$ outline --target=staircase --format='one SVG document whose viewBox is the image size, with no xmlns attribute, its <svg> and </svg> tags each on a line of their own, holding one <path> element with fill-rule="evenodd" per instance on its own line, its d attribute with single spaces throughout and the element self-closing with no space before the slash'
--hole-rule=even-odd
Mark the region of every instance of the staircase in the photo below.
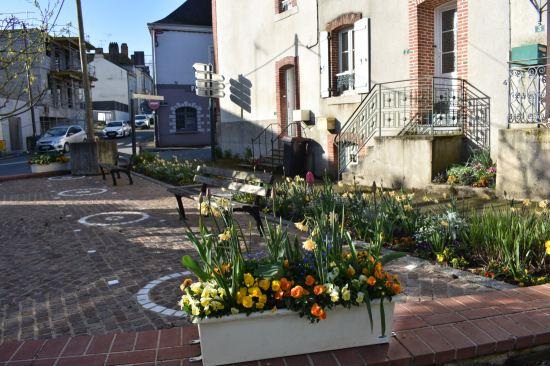
<svg viewBox="0 0 550 366">
<path fill-rule="evenodd" d="M 335 140 L 338 150 L 338 174 L 339 178 L 348 166 L 358 164 L 360 156 L 366 154 L 365 149 L 374 136 L 454 134 L 463 132 L 466 121 L 469 97 L 474 89 L 466 80 L 446 78 L 431 77 L 376 84 L 366 96 L 358 107 L 341 129 Z"/>
<path fill-rule="evenodd" d="M 237 166 L 248 169 L 261 169 L 272 173 L 278 169 L 283 167 L 284 159 L 284 149 L 281 143 L 283 137 L 287 136 L 290 127 L 298 125 L 308 127 L 302 122 L 292 122 L 280 133 L 278 133 L 279 123 L 273 123 L 267 126 L 256 138 L 252 139 L 252 153 L 257 162 L 252 165 L 248 164 L 242 164 Z M 301 128 L 301 133 L 307 137 L 305 128 Z"/>
</svg>

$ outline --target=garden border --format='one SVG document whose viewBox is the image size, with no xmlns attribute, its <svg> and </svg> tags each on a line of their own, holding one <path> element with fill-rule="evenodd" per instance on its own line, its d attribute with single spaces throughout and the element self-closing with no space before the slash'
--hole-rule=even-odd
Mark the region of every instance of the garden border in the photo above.
<svg viewBox="0 0 550 366">
<path fill-rule="evenodd" d="M 467 282 L 482 286 L 496 290 L 505 290 L 518 288 L 518 286 L 491 278 L 487 278 L 479 275 L 473 274 L 467 271 L 457 269 L 450 267 L 445 267 L 435 264 L 430 263 L 429 261 L 421 258 L 411 256 L 407 254 L 407 256 L 398 259 L 401 260 L 432 272 L 450 276 L 454 275 Z M 261 217 L 273 221 L 273 216 L 260 213 Z M 382 250 L 382 254 L 389 254 L 396 251 L 384 248 Z M 292 225 L 295 223 L 283 219 L 282 224 Z M 368 244 L 359 240 L 355 240 L 356 243 L 367 246 Z"/>
<path fill-rule="evenodd" d="M 450 196 L 461 197 L 474 197 L 485 198 L 485 194 L 492 198 L 496 197 L 495 188 L 480 187 L 460 186 L 452 184 L 442 183 L 430 183 L 425 186 L 424 190 L 428 193 L 442 194 L 446 194 Z"/>
</svg>

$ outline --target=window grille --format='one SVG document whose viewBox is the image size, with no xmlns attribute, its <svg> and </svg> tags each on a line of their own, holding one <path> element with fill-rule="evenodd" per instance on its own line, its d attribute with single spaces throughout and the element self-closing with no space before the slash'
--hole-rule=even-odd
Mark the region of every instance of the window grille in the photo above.
<svg viewBox="0 0 550 366">
<path fill-rule="evenodd" d="M 197 126 L 196 122 L 197 120 L 197 112 L 195 108 L 187 107 L 183 107 L 176 109 L 176 131 L 197 131 Z"/>
</svg>

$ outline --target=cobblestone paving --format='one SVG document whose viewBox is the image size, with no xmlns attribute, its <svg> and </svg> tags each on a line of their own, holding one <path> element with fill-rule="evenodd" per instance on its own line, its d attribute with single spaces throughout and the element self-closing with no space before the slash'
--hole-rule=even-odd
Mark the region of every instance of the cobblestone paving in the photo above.
<svg viewBox="0 0 550 366">
<path fill-rule="evenodd" d="M 0 183 L 0 339 L 6 341 L 120 333 L 169 328 L 190 325 L 189 318 L 166 316 L 143 308 L 137 301 L 137 293 L 151 281 L 186 270 L 181 263 L 182 256 L 189 254 L 196 258 L 195 249 L 185 235 L 184 226 L 178 218 L 175 199 L 161 186 L 138 177 L 134 177 L 134 185 L 129 186 L 125 177 L 119 180 L 119 186 L 113 188 L 111 181 L 103 181 L 100 176 L 88 178 L 46 178 L 12 181 Z M 420 268 L 406 269 L 408 263 L 397 261 L 387 266 L 388 272 L 399 274 L 407 302 L 430 300 L 491 290 L 430 272 Z M 156 284 L 149 293 L 149 299 L 160 305 L 177 310 L 181 277 Z M 184 203 L 191 228 L 196 232 L 199 217 L 193 201 L 187 199 Z M 236 214 L 242 227 L 249 228 L 250 215 Z M 254 247 L 262 251 L 261 238 L 253 234 Z M 302 234 L 295 229 L 290 229 L 292 235 Z"/>
</svg>

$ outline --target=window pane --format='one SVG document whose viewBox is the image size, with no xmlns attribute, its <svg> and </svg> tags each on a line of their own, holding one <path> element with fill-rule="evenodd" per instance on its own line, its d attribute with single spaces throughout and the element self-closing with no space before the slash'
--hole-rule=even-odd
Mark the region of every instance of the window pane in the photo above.
<svg viewBox="0 0 550 366">
<path fill-rule="evenodd" d="M 454 9 L 442 12 L 442 31 L 446 31 L 456 29 L 457 27 L 456 21 L 457 9 Z"/>
<path fill-rule="evenodd" d="M 342 52 L 347 52 L 348 50 L 348 32 L 346 31 L 341 34 L 341 38 L 342 42 L 341 47 Z"/>
<path fill-rule="evenodd" d="M 442 73 L 444 74 L 454 72 L 456 71 L 456 57 L 454 52 L 450 52 L 452 53 L 447 53 L 442 55 Z"/>
<path fill-rule="evenodd" d="M 347 53 L 342 53 L 342 59 L 341 63 L 342 67 L 341 72 L 345 72 L 349 70 L 349 54 Z"/>
<path fill-rule="evenodd" d="M 456 35 L 455 31 L 448 31 L 450 32 L 446 32 L 442 33 L 442 52 L 450 52 L 455 50 L 456 48 Z"/>
</svg>

